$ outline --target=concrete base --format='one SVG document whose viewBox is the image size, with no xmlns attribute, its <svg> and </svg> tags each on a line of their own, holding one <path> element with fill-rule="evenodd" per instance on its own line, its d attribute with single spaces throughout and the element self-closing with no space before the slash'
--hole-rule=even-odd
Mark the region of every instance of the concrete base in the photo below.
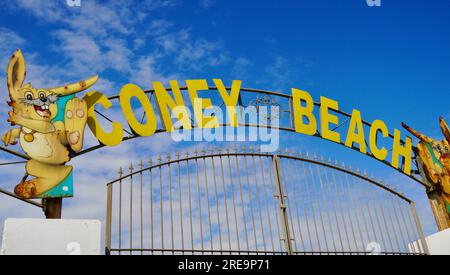
<svg viewBox="0 0 450 275">
<path fill-rule="evenodd" d="M 3 238 L 0 255 L 101 255 L 101 222 L 96 220 L 52 220 L 30 219 L 6 219 L 4 226 Z"/>
<path fill-rule="evenodd" d="M 426 242 L 429 249 L 431 255 L 450 255 L 450 229 L 449 229 L 442 231 L 433 235 L 426 237 Z M 420 242 L 417 242 L 409 245 L 411 246 L 409 246 L 411 252 L 416 251 L 417 253 L 422 246 Z"/>
</svg>

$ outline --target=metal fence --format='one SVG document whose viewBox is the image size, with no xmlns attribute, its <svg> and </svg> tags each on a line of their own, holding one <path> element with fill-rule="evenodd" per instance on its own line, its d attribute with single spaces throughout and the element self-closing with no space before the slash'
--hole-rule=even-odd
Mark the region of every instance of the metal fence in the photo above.
<svg viewBox="0 0 450 275">
<path fill-rule="evenodd" d="M 428 250 L 413 202 L 387 185 L 368 177 L 366 173 L 322 158 L 290 152 L 274 154 L 263 154 L 252 149 L 244 150 L 213 150 L 181 154 L 169 155 L 164 159 L 160 156 L 156 162 L 140 163 L 137 169 L 131 164 L 127 173 L 120 168 L 119 178 L 107 184 L 107 209 L 106 254 L 185 255 L 241 255 L 370 254 L 427 254 Z"/>
</svg>

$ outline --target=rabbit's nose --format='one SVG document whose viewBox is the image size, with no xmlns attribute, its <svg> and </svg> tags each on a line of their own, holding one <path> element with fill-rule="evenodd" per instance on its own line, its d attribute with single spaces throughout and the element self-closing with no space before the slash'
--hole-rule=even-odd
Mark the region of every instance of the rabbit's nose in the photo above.
<svg viewBox="0 0 450 275">
<path fill-rule="evenodd" d="M 40 100 L 45 103 L 49 100 L 46 98 L 41 98 Z"/>
</svg>

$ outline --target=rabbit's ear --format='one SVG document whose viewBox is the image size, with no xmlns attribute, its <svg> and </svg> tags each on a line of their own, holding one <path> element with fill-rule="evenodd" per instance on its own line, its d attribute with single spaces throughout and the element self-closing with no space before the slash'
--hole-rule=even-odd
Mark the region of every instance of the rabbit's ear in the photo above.
<svg viewBox="0 0 450 275">
<path fill-rule="evenodd" d="M 60 87 L 53 88 L 48 90 L 54 93 L 63 96 L 70 95 L 81 92 L 85 90 L 90 88 L 92 86 L 98 81 L 99 77 L 97 75 L 85 80 L 71 84 Z"/>
<path fill-rule="evenodd" d="M 10 98 L 14 101 L 19 98 L 18 90 L 21 88 L 26 76 L 26 67 L 24 58 L 20 49 L 17 49 L 12 56 L 7 69 L 7 84 Z"/>
<path fill-rule="evenodd" d="M 450 130 L 447 124 L 443 118 L 444 117 L 440 117 L 440 126 L 443 133 L 447 141 L 450 143 Z"/>
</svg>

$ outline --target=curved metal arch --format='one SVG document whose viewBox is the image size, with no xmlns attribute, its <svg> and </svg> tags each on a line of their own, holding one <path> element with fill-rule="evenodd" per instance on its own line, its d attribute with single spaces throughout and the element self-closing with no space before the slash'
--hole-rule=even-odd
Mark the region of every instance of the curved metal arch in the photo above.
<svg viewBox="0 0 450 275">
<path fill-rule="evenodd" d="M 395 195 L 409 203 L 412 203 L 413 201 L 397 191 L 375 180 L 352 170 L 347 169 L 316 159 L 311 159 L 310 157 L 301 155 L 299 156 L 282 153 L 277 154 L 273 154 L 253 152 L 218 152 L 206 154 L 198 154 L 193 156 L 175 159 L 153 165 L 148 167 L 133 171 L 133 172 L 118 178 L 106 184 L 108 186 L 122 181 L 126 179 L 157 168 L 163 167 L 182 162 L 203 159 L 208 159 L 216 157 L 229 157 L 250 156 L 274 158 L 275 157 L 296 160 L 321 166 L 345 173 L 366 181 L 378 187 Z"/>
<path fill-rule="evenodd" d="M 241 92 L 245 92 L 257 94 L 264 94 L 281 97 L 292 102 L 292 96 L 284 93 L 265 90 L 249 88 L 241 88 Z M 370 157 L 375 160 L 384 164 L 424 186 L 427 190 L 431 190 L 432 186 L 420 179 L 412 175 L 407 175 L 400 169 L 393 168 L 389 162 L 378 160 L 372 153 L 368 152 L 366 156 Z M 268 125 L 258 125 L 243 123 L 239 123 L 239 127 L 256 127 L 291 132 L 295 133 L 292 123 L 292 111 L 290 111 L 291 119 L 291 128 L 285 127 L 272 127 Z M 80 152 L 73 155 L 72 158 L 75 158 L 105 147 L 102 143 L 85 149 Z M 26 155 L 9 149 L 0 145 L 0 150 L 23 159 L 29 159 Z M 336 113 L 349 119 L 336 127 L 338 128 L 349 121 L 352 115 L 339 109 Z M 134 134 L 123 138 L 123 142 L 128 141 L 140 137 Z M 154 134 L 167 133 L 167 129 L 158 129 Z M 361 120 L 364 126 L 371 127 L 371 123 L 365 120 Z M 108 97 L 109 100 L 119 100 L 119 95 L 118 95 Z M 156 90 L 146 90 L 145 94 L 154 94 Z M 321 107 L 321 102 L 313 102 L 316 107 Z M 216 86 L 210 86 L 207 90 L 217 90 Z M 319 132 L 313 136 L 315 137 L 323 139 Z M 188 87 L 180 87 L 180 91 L 187 91 Z M 339 144 L 348 148 L 343 142 L 338 142 L 330 141 Z M 220 127 L 229 127 L 229 124 L 220 124 Z M 417 158 L 415 151 L 413 149 L 413 160 Z M 393 135 L 389 133 L 387 138 L 394 139 Z M 173 91 L 170 87 L 165 89 L 168 91 Z M 357 151 L 360 149 L 352 147 L 351 149 Z M 401 140 L 400 143 L 405 144 L 405 140 Z M 231 89 L 231 87 L 226 87 L 227 91 Z M 193 126 L 194 130 L 197 127 Z"/>
</svg>

